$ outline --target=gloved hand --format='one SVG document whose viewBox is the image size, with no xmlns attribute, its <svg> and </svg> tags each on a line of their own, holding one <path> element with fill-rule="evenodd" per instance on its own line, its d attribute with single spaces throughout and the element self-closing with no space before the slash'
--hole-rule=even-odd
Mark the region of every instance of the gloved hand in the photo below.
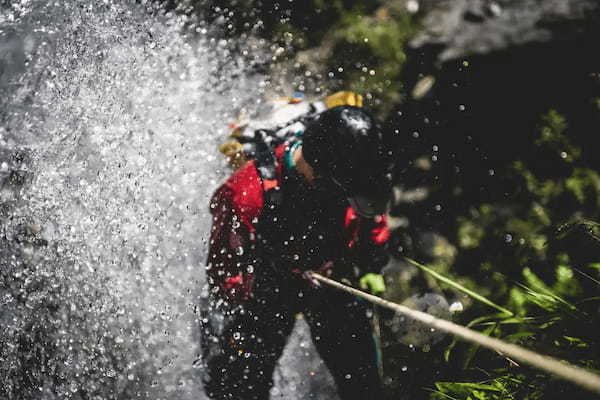
<svg viewBox="0 0 600 400">
<path fill-rule="evenodd" d="M 374 295 L 379 295 L 385 292 L 386 288 L 384 279 L 381 274 L 371 273 L 367 273 L 360 278 L 359 283 L 360 288 L 369 292 Z"/>
<path fill-rule="evenodd" d="M 312 277 L 312 273 L 314 272 L 327 277 L 331 276 L 332 273 L 333 263 L 332 261 L 328 261 L 316 270 L 312 270 L 302 271 L 298 269 L 291 270 L 294 273 L 300 275 L 309 283 L 311 287 L 315 288 L 319 288 L 322 286 L 320 282 Z"/>
<path fill-rule="evenodd" d="M 254 274 L 244 274 L 240 273 L 240 274 L 229 277 L 224 280 L 222 285 L 222 289 L 226 297 L 230 301 L 236 302 L 241 302 L 247 300 L 250 296 L 252 291 L 254 279 Z"/>
</svg>

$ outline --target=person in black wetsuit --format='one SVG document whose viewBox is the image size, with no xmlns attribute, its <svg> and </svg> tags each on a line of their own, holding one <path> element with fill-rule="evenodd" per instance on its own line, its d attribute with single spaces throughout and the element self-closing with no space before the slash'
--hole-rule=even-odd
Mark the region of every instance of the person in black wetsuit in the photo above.
<svg viewBox="0 0 600 400">
<path fill-rule="evenodd" d="M 207 266 L 208 294 L 202 317 L 202 347 L 205 366 L 204 383 L 207 394 L 213 399 L 268 399 L 274 369 L 293 327 L 296 313 L 303 313 L 310 328 L 314 344 L 334 377 L 341 400 L 381 398 L 381 381 L 377 367 L 377 350 L 369 317 L 369 306 L 354 296 L 319 285 L 305 271 L 317 271 L 354 284 L 359 283 L 375 292 L 383 290 L 383 280 L 378 271 L 387 263 L 385 244 L 389 237 L 385 216 L 391 187 L 391 159 L 384 135 L 374 119 L 359 107 L 341 106 L 324 112 L 307 126 L 304 132 L 274 149 L 270 161 L 251 160 L 233 174 L 213 195 L 210 205 L 213 221 Z"/>
</svg>

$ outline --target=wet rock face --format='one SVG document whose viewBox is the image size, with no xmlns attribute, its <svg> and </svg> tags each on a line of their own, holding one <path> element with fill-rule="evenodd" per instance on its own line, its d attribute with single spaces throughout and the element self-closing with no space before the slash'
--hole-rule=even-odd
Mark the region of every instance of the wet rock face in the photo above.
<svg viewBox="0 0 600 400">
<path fill-rule="evenodd" d="M 478 53 L 487 53 L 533 42 L 544 42 L 557 39 L 564 40 L 578 35 L 581 31 L 581 21 L 585 20 L 589 14 L 598 9 L 598 2 L 593 0 L 431 0 L 422 2 L 422 7 L 425 13 L 424 22 L 424 29 L 412 42 L 412 47 L 419 48 L 429 45 L 442 46 L 437 60 L 441 62 Z M 560 30 L 554 29 L 557 24 L 562 25 Z"/>
</svg>

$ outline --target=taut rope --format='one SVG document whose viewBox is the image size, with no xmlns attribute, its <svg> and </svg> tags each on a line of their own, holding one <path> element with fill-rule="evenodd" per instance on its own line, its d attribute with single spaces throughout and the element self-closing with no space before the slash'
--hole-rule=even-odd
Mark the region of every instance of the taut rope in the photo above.
<svg viewBox="0 0 600 400">
<path fill-rule="evenodd" d="M 496 351 L 502 354 L 521 361 L 539 369 L 576 384 L 587 389 L 600 394 L 600 375 L 578 367 L 570 365 L 556 359 L 536 353 L 514 344 L 507 343 L 501 340 L 487 336 L 475 331 L 446 320 L 437 318 L 427 313 L 415 310 L 402 305 L 391 302 L 341 283 L 313 272 L 310 274 L 315 279 L 325 284 L 367 300 L 372 303 L 392 310 L 410 317 L 434 328 L 454 335 L 466 341 L 472 342 Z"/>
</svg>

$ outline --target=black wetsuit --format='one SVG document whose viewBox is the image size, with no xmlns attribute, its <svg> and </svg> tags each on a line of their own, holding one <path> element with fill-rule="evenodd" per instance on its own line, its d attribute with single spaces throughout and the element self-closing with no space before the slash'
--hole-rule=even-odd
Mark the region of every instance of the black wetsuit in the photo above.
<svg viewBox="0 0 600 400">
<path fill-rule="evenodd" d="M 205 390 L 212 399 L 268 399 L 274 369 L 293 328 L 296 315 L 302 312 L 310 328 L 312 338 L 316 348 L 334 377 L 340 398 L 346 400 L 381 399 L 381 382 L 377 368 L 377 350 L 372 331 L 369 306 L 363 301 L 349 294 L 328 287 L 314 288 L 301 275 L 300 271 L 319 268 L 328 261 L 334 261 L 333 276 L 354 283 L 361 274 L 379 270 L 387 260 L 383 247 L 367 240 L 374 222 L 362 220 L 350 234 L 348 227 L 348 204 L 343 195 L 323 182 L 307 183 L 292 169 L 283 168 L 280 179 L 281 201 L 274 207 L 265 206 L 255 224 L 253 240 L 233 239 L 228 231 L 228 243 L 240 241 L 245 249 L 236 257 L 237 264 L 251 265 L 253 278 L 251 293 L 243 302 L 227 302 L 218 288 L 218 268 L 223 268 L 233 258 L 222 251 L 223 236 L 213 232 L 212 249 L 209 259 L 212 292 L 217 293 L 208 297 L 203 316 L 203 347 L 205 367 Z M 236 207 L 230 202 L 234 197 L 228 187 L 227 195 L 216 195 L 213 210 L 228 210 Z M 214 223 L 234 231 L 225 224 L 228 217 L 220 219 L 216 216 Z"/>
</svg>

